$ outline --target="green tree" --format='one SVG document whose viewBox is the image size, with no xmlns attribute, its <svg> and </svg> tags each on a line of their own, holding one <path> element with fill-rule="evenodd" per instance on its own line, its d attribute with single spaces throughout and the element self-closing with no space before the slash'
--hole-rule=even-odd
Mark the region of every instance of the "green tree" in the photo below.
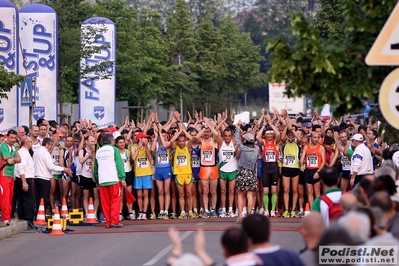
<svg viewBox="0 0 399 266">
<path fill-rule="evenodd" d="M 0 62 L 0 103 L 2 102 L 1 99 L 8 99 L 7 93 L 10 92 L 13 87 L 20 84 L 24 79 L 25 77 L 21 75 L 16 74 L 12 72 L 7 71 L 4 67 L 2 62 Z"/>
</svg>

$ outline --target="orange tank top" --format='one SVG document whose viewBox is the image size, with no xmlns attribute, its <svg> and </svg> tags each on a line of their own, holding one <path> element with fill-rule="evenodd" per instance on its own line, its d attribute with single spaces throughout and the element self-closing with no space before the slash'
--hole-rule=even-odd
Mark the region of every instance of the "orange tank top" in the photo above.
<svg viewBox="0 0 399 266">
<path fill-rule="evenodd" d="M 202 140 L 201 145 L 200 154 L 201 152 L 200 165 L 203 166 L 216 166 L 216 153 L 215 149 L 214 140 L 212 139 L 210 139 L 207 141 Z"/>
<path fill-rule="evenodd" d="M 317 144 L 313 149 L 310 144 L 308 144 L 306 150 L 306 168 L 310 170 L 319 169 L 322 163 L 322 156 L 320 152 L 320 144 Z"/>
<path fill-rule="evenodd" d="M 266 139 L 264 142 L 264 147 L 262 153 L 262 157 L 264 162 L 277 162 L 279 158 L 279 152 L 276 145 L 274 139 L 270 144 Z"/>
</svg>

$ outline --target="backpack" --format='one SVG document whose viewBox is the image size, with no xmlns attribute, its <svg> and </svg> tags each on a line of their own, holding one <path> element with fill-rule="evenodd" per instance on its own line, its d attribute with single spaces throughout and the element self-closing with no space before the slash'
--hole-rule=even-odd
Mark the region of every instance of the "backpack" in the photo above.
<svg viewBox="0 0 399 266">
<path fill-rule="evenodd" d="M 329 211 L 328 209 L 329 214 L 329 218 L 330 222 L 335 219 L 339 218 L 342 214 L 342 210 L 340 206 L 339 201 L 337 202 L 332 202 L 332 201 L 327 195 L 324 195 L 320 196 L 321 201 L 322 200 L 328 205 Z M 342 191 L 342 195 L 346 192 Z"/>
</svg>

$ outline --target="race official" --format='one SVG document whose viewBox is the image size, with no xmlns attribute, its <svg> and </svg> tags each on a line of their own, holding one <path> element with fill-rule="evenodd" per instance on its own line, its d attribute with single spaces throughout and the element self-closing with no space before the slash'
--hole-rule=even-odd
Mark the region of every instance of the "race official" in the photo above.
<svg viewBox="0 0 399 266">
<path fill-rule="evenodd" d="M 352 145 L 356 147 L 351 159 L 351 174 L 352 174 L 350 182 L 352 186 L 356 185 L 364 176 L 373 174 L 373 159 L 370 151 L 364 143 L 364 137 L 360 134 L 356 134 L 353 136 Z"/>
</svg>

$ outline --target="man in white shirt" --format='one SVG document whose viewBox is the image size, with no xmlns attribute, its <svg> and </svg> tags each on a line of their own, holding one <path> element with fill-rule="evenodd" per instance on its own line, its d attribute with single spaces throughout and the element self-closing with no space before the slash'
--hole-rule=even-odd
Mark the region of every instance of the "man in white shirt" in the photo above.
<svg viewBox="0 0 399 266">
<path fill-rule="evenodd" d="M 351 172 L 352 176 L 351 177 L 350 184 L 354 187 L 364 176 L 373 174 L 373 159 L 370 151 L 364 143 L 364 137 L 360 134 L 354 134 L 352 141 L 352 146 L 356 147 L 351 159 Z"/>
<path fill-rule="evenodd" d="M 49 198 L 50 187 L 51 185 L 50 181 L 52 177 L 51 171 L 64 171 L 67 175 L 72 176 L 72 172 L 71 169 L 59 166 L 54 165 L 50 152 L 51 152 L 54 146 L 54 141 L 50 138 L 44 138 L 42 142 L 42 146 L 36 150 L 33 156 L 33 160 L 35 168 L 35 176 L 36 198 L 36 206 L 39 207 L 40 199 L 44 198 L 46 204 Z"/>
<path fill-rule="evenodd" d="M 23 137 L 21 140 L 21 147 L 18 152 L 21 158 L 21 162 L 15 165 L 16 170 L 15 189 L 18 196 L 17 200 L 18 202 L 18 219 L 27 221 L 31 223 L 33 222 L 35 211 L 35 201 L 33 188 L 34 172 L 34 165 L 32 157 L 30 155 L 29 151 L 32 147 L 32 140 L 28 137 Z"/>
</svg>

